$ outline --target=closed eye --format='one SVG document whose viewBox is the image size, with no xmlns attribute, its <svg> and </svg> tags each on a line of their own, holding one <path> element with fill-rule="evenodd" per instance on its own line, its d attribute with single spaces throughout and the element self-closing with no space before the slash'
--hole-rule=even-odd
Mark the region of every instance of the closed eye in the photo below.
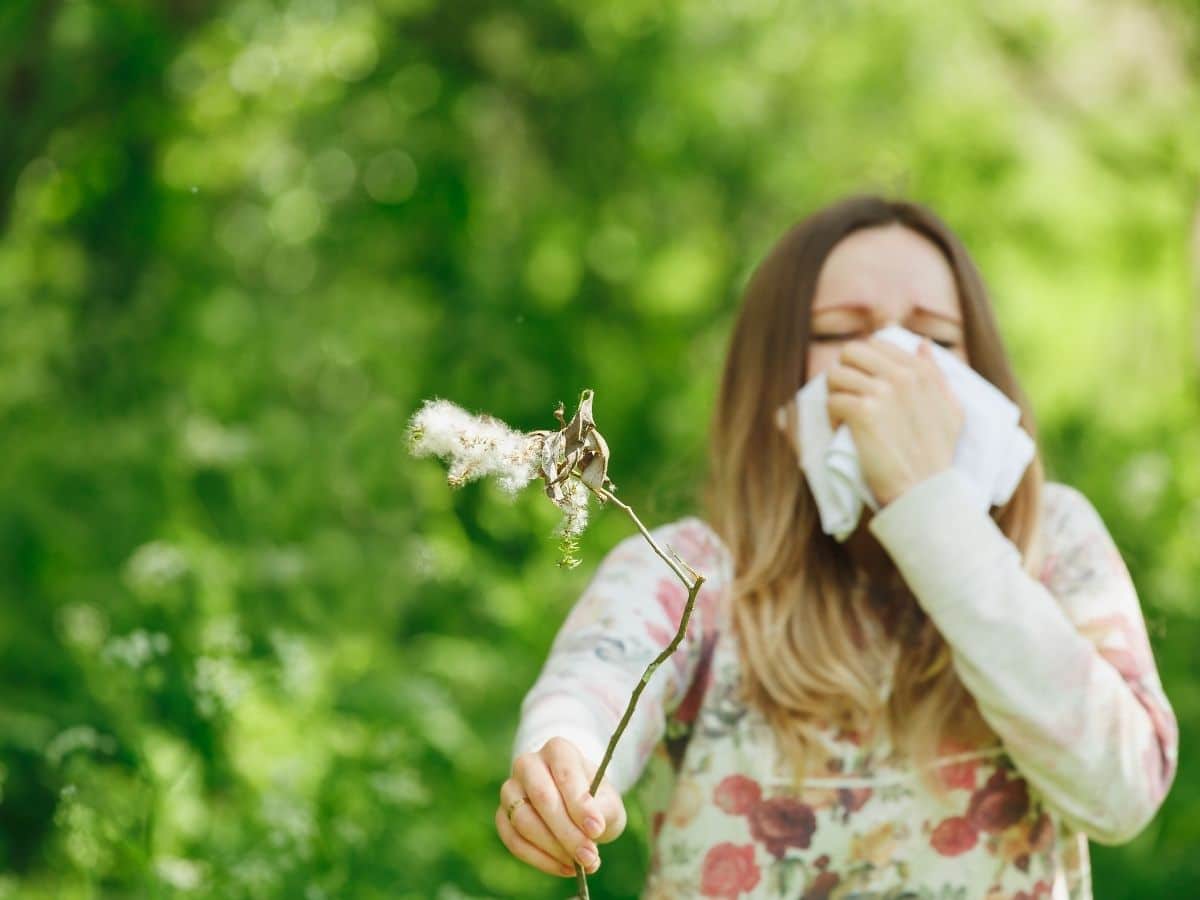
<svg viewBox="0 0 1200 900">
<path fill-rule="evenodd" d="M 849 340 L 855 337 L 854 333 L 846 334 L 833 334 L 811 335 L 811 340 L 821 342 L 829 342 Z M 946 349 L 953 349 L 957 342 L 933 338 L 929 338 Z"/>
</svg>

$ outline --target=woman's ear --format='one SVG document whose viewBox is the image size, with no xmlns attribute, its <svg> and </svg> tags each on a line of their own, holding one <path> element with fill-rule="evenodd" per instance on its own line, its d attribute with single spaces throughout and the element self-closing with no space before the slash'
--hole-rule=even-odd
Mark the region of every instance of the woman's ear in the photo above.
<svg viewBox="0 0 1200 900">
<path fill-rule="evenodd" d="M 799 439 L 799 415 L 796 398 L 794 397 L 786 403 L 777 408 L 774 418 L 776 426 L 781 430 L 796 454 L 800 454 Z"/>
</svg>

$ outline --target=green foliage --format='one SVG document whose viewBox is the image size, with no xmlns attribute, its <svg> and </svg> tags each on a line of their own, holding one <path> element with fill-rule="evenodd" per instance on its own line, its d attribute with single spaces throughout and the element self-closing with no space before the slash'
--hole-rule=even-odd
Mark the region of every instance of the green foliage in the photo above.
<svg viewBox="0 0 1200 900">
<path fill-rule="evenodd" d="M 1179 780 L 1157 820 L 1129 846 L 1093 849 L 1104 898 L 1184 896 L 1200 879 L 1199 693 L 1193 662 L 1200 639 L 1200 420 L 1189 241 L 1200 163 L 1195 9 L 1148 3 L 1052 13 L 1029 1 L 969 13 L 956 4 L 448 3 L 412 0 L 139 4 L 21 0 L 0 10 L 4 135 L 0 147 L 0 651 L 0 897 L 552 898 L 571 888 L 510 858 L 491 824 L 520 700 L 593 563 L 630 528 L 622 514 L 595 509 L 574 570 L 557 568 L 556 512 L 534 486 L 512 503 L 486 483 L 449 491 L 438 463 L 405 456 L 403 424 L 422 399 L 439 395 L 527 430 L 553 427 L 553 406 L 592 386 L 620 492 L 650 526 L 692 510 L 714 385 L 742 280 L 772 241 L 810 208 L 854 189 L 894 190 L 932 204 L 967 240 L 987 277 L 1016 367 L 1037 411 L 1051 476 L 1082 488 L 1102 511 L 1138 581 L 1167 690 L 1184 726 Z M 606 849 L 593 896 L 634 897 L 646 862 L 636 804 L 629 834 Z"/>
</svg>

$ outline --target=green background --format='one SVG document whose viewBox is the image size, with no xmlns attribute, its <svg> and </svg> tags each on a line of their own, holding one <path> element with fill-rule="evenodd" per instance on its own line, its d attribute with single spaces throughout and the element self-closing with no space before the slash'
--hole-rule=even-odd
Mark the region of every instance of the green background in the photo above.
<svg viewBox="0 0 1200 900">
<path fill-rule="evenodd" d="M 619 511 L 594 509 L 576 570 L 556 568 L 555 510 L 534 484 L 512 503 L 490 482 L 449 490 L 441 462 L 407 456 L 403 427 L 424 398 L 443 397 L 526 429 L 554 427 L 553 406 L 594 387 L 596 423 L 612 446 L 611 478 L 651 526 L 691 511 L 716 379 L 743 279 L 788 225 L 845 192 L 877 189 L 927 202 L 964 237 L 992 290 L 1005 341 L 1037 415 L 1050 477 L 1080 487 L 1101 511 L 1137 581 L 1165 686 L 1182 724 L 1180 774 L 1159 816 L 1129 845 L 1093 848 L 1098 898 L 1194 897 L 1200 881 L 1200 672 L 1200 335 L 1196 314 L 1200 244 L 1200 9 L 1181 3 L 951 4 L 900 2 L 435 2 L 428 0 L 265 2 L 8 1 L 0 10 L 0 726 L 0 897 L 563 898 L 572 886 L 515 861 L 491 824 L 520 699 L 597 560 L 631 528 Z M 644 822 L 633 805 L 630 832 L 605 850 L 593 897 L 633 897 L 645 866 Z"/>
</svg>

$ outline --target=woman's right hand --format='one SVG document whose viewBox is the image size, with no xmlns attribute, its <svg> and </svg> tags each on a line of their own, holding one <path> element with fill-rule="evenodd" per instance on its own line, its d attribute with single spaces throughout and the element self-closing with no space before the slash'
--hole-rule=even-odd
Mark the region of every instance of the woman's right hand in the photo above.
<svg viewBox="0 0 1200 900">
<path fill-rule="evenodd" d="M 521 754 L 514 759 L 511 776 L 501 786 L 495 822 L 501 840 L 516 857 L 548 874 L 572 877 L 576 860 L 589 874 L 599 867 L 598 844 L 613 841 L 624 831 L 627 823 L 626 812 L 619 792 L 604 778 L 594 798 L 588 791 L 596 769 L 569 740 L 554 736 L 537 751 Z M 528 799 L 512 809 L 510 822 L 508 809 L 523 797 Z"/>
</svg>

